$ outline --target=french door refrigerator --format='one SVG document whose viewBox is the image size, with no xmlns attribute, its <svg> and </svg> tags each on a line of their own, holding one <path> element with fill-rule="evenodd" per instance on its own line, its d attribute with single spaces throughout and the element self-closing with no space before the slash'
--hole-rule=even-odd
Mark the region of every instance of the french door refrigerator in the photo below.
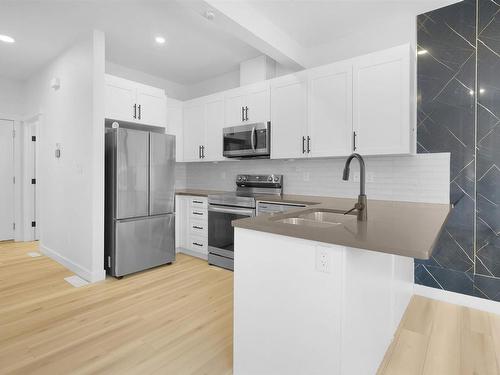
<svg viewBox="0 0 500 375">
<path fill-rule="evenodd" d="M 175 136 L 146 131 L 134 130 L 119 127 L 107 130 L 105 138 L 105 195 L 106 199 L 105 226 L 105 267 L 112 276 L 119 277 L 157 266 L 173 262 L 175 258 L 174 174 L 175 162 Z"/>
</svg>

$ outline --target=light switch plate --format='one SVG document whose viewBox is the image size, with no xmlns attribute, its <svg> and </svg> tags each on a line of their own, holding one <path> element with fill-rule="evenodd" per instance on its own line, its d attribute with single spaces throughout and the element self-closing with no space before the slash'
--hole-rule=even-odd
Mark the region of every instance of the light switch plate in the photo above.
<svg viewBox="0 0 500 375">
<path fill-rule="evenodd" d="M 331 271 L 331 256 L 329 252 L 326 248 L 318 247 L 316 249 L 316 267 L 315 265 L 316 271 L 317 271 L 325 273 L 330 273 Z"/>
</svg>

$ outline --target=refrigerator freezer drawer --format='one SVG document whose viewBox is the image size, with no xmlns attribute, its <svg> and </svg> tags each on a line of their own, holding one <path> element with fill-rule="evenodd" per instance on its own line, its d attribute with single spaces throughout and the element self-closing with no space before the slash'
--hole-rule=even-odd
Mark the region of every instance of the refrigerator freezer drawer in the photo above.
<svg viewBox="0 0 500 375">
<path fill-rule="evenodd" d="M 175 261 L 175 217 L 173 213 L 164 215 L 152 216 L 138 219 L 118 220 L 115 225 L 115 249 L 113 259 L 113 263 L 112 276 L 121 276 Z"/>
</svg>

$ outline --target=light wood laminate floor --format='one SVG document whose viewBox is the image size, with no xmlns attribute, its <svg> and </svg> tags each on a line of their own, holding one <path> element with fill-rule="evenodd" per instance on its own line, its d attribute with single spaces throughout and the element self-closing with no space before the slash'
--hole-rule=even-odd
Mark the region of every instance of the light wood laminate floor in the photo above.
<svg viewBox="0 0 500 375">
<path fill-rule="evenodd" d="M 209 266 L 204 261 L 183 255 L 171 266 L 162 267 L 118 280 L 111 278 L 103 282 L 75 289 L 63 279 L 73 274 L 46 256 L 31 258 L 26 253 L 37 250 L 37 243 L 24 243 L 0 242 L 0 374 L 222 374 L 232 374 L 232 321 L 233 273 Z M 394 340 L 377 375 L 479 375 L 500 374 L 500 316 L 431 300 L 416 296 L 412 300 Z"/>
</svg>

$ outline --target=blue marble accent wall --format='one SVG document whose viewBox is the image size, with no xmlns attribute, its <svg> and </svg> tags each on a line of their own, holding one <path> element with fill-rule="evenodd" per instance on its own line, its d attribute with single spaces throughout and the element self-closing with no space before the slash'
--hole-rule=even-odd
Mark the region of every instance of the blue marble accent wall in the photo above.
<svg viewBox="0 0 500 375">
<path fill-rule="evenodd" d="M 500 230 L 500 194 L 500 82 L 500 7 L 497 2 L 490 0 L 465 0 L 458 3 L 417 16 L 418 78 L 418 109 L 417 148 L 419 153 L 438 152 L 451 152 L 450 185 L 450 199 L 455 207 L 438 241 L 433 256 L 429 261 L 415 261 L 415 282 L 424 285 L 500 301 L 500 244 L 498 237 Z"/>
</svg>

